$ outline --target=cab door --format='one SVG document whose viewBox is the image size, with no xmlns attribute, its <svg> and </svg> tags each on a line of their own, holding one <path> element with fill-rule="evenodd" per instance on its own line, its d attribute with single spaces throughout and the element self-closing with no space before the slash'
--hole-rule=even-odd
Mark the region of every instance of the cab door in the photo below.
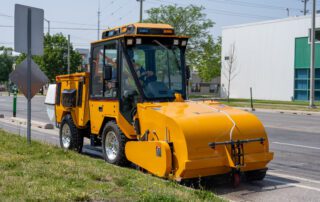
<svg viewBox="0 0 320 202">
<path fill-rule="evenodd" d="M 92 47 L 92 54 L 91 73 L 90 98 L 89 102 L 90 110 L 91 133 L 95 134 L 99 134 L 103 126 L 104 117 L 116 117 L 119 106 L 118 101 L 119 90 L 118 87 L 119 76 L 118 69 L 118 40 L 113 40 L 99 44 Z M 104 77 L 105 66 L 108 66 L 112 68 L 112 76 L 110 80 L 105 80 Z"/>
<path fill-rule="evenodd" d="M 129 65 L 127 58 L 123 52 L 121 52 L 121 74 L 120 79 L 121 77 L 120 90 L 120 109 L 121 115 L 125 118 L 128 123 L 132 125 L 133 123 L 133 116 L 135 115 L 136 111 L 136 107 L 139 100 L 141 100 L 141 96 L 138 89 L 137 85 Z"/>
</svg>

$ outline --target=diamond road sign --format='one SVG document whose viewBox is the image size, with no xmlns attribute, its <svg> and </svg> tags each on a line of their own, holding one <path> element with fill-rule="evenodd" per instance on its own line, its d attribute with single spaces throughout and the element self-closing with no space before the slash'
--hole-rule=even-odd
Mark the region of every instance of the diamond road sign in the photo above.
<svg viewBox="0 0 320 202">
<path fill-rule="evenodd" d="M 16 84 L 19 90 L 27 97 L 27 60 L 26 58 L 23 62 L 16 66 L 16 68 L 9 76 L 10 80 L 15 84 Z M 36 63 L 32 60 L 31 61 L 31 98 L 36 94 L 37 94 L 42 86 L 46 84 L 49 80 L 46 75 L 42 72 Z"/>
</svg>

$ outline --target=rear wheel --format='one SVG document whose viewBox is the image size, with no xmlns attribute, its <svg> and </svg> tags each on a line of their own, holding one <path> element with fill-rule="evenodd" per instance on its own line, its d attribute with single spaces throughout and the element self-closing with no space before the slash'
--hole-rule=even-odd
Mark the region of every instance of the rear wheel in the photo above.
<svg viewBox="0 0 320 202">
<path fill-rule="evenodd" d="M 109 163 L 117 165 L 124 166 L 128 164 L 128 160 L 126 159 L 125 152 L 125 145 L 127 141 L 127 139 L 125 136 L 114 121 L 109 121 L 105 126 L 102 135 L 102 142 L 103 156 L 105 160 Z"/>
<path fill-rule="evenodd" d="M 83 136 L 78 130 L 74 123 L 70 114 L 67 114 L 63 119 L 60 126 L 59 136 L 60 142 L 60 146 L 65 149 L 68 150 L 72 150 L 76 151 L 80 153 L 82 151 L 83 143 Z"/>
<path fill-rule="evenodd" d="M 249 181 L 260 181 L 264 179 L 266 175 L 267 169 L 260 169 L 262 170 L 257 170 L 249 171 L 245 172 L 246 180 Z"/>
</svg>

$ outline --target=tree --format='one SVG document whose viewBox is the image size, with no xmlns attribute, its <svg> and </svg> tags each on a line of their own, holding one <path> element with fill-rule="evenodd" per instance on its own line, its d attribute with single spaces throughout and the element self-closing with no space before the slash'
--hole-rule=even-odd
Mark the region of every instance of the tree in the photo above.
<svg viewBox="0 0 320 202">
<path fill-rule="evenodd" d="M 159 7 L 147 10 L 148 18 L 144 22 L 158 23 L 162 23 L 169 24 L 174 27 L 176 35 L 186 35 L 191 37 L 188 43 L 186 54 L 186 59 L 191 69 L 196 69 L 202 72 L 200 75 L 201 78 L 207 81 L 212 79 L 214 77 L 220 75 L 220 71 L 216 71 L 216 67 L 218 67 L 220 60 L 220 53 L 217 52 L 218 56 L 217 57 L 215 52 L 214 54 L 216 58 L 214 61 L 210 55 L 210 54 L 214 52 L 213 49 L 219 49 L 219 42 L 217 43 L 218 47 L 209 47 L 212 46 L 216 46 L 209 32 L 212 27 L 214 26 L 214 22 L 211 20 L 206 18 L 206 14 L 203 13 L 204 7 L 200 7 L 192 5 L 186 7 L 182 7 L 175 5 L 163 5 Z M 209 75 L 203 72 L 209 72 Z M 213 67 L 209 67 L 210 64 Z M 206 61 L 208 59 L 211 61 Z M 208 40 L 212 40 L 209 42 Z"/>
<path fill-rule="evenodd" d="M 198 67 L 199 75 L 204 81 L 208 82 L 213 78 L 219 75 L 220 75 L 221 69 L 221 38 L 218 39 L 217 43 L 214 43 L 212 36 L 208 36 L 208 38 L 206 42 L 202 43 L 203 51 L 203 52 L 200 56 L 199 66 Z"/>
<path fill-rule="evenodd" d="M 230 93 L 230 88 L 231 82 L 235 77 L 237 74 L 237 68 L 235 64 L 236 60 L 236 52 L 235 43 L 232 43 L 230 46 L 229 52 L 225 59 L 226 62 L 225 63 L 223 66 L 224 69 L 223 74 L 227 80 L 228 85 L 227 88 L 227 100 L 229 103 Z"/>
<path fill-rule="evenodd" d="M 59 34 L 51 35 L 47 34 L 44 38 L 44 54 L 41 56 L 33 56 L 33 60 L 39 65 L 41 69 L 47 76 L 51 82 L 54 82 L 56 75 L 67 74 L 67 56 L 68 42 L 66 38 L 61 33 Z M 73 47 L 71 43 L 70 48 L 70 73 L 76 72 L 78 67 L 81 63 L 81 55 L 77 52 L 73 50 Z M 24 60 L 27 55 L 23 54 L 17 59 L 17 65 Z"/>
<path fill-rule="evenodd" d="M 6 48 L 2 46 L 1 48 L 0 46 L 0 50 L 4 52 L 1 54 L 0 55 L 0 82 L 7 82 L 9 78 L 9 74 L 11 73 L 14 59 L 14 57 L 9 54 L 8 55 L 8 51 L 12 51 L 12 49 L 10 48 Z"/>
</svg>

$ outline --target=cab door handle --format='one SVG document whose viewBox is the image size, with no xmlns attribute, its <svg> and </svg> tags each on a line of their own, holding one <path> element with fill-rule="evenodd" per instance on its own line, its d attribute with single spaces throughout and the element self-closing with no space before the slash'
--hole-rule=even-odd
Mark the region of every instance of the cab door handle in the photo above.
<svg viewBox="0 0 320 202">
<path fill-rule="evenodd" d="M 98 108 L 99 112 L 102 112 L 103 110 L 103 106 L 99 106 Z"/>
</svg>

